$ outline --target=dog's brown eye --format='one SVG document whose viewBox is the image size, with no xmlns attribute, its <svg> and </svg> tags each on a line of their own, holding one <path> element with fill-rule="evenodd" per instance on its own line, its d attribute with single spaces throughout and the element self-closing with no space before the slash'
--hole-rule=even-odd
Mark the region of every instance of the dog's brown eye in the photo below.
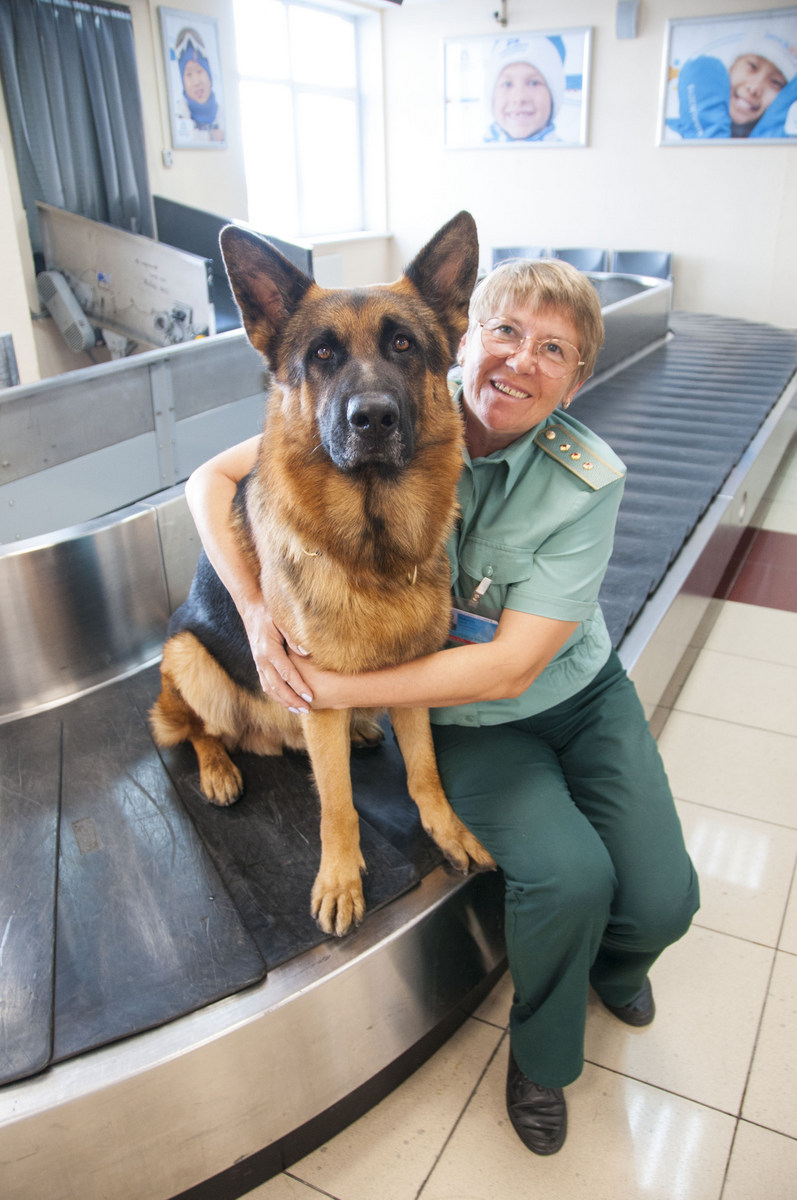
<svg viewBox="0 0 797 1200">
<path fill-rule="evenodd" d="M 332 356 L 332 349 L 327 345 L 323 344 L 317 348 L 316 353 L 317 358 L 323 361 L 329 360 Z"/>
<path fill-rule="evenodd" d="M 397 334 L 393 340 L 393 346 L 395 350 L 402 352 L 408 350 L 411 345 L 409 338 L 401 334 Z"/>
</svg>

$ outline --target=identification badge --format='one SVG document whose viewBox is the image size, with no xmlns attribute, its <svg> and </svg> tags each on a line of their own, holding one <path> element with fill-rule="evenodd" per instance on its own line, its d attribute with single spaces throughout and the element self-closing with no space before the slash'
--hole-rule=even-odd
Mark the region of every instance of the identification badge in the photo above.
<svg viewBox="0 0 797 1200">
<path fill-rule="evenodd" d="M 499 620 L 458 608 L 451 608 L 451 622 L 449 632 L 449 640 L 453 643 L 460 644 L 487 643 L 493 640 Z"/>
</svg>

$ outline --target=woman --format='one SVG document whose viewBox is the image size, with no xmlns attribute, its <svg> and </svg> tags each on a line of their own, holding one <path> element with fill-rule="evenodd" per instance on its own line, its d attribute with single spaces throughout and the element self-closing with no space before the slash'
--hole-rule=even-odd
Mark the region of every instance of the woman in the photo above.
<svg viewBox="0 0 797 1200">
<path fill-rule="evenodd" d="M 442 781 L 453 806 L 502 867 L 506 882 L 506 941 L 514 986 L 507 1096 L 509 1118 L 526 1146 L 540 1155 L 558 1151 L 567 1133 L 564 1088 L 581 1073 L 589 982 L 613 1014 L 631 1025 L 647 1025 L 655 1014 L 648 970 L 664 948 L 685 933 L 698 904 L 696 877 L 687 855 L 663 767 L 633 687 L 613 651 L 596 597 L 610 555 L 625 469 L 609 447 L 565 411 L 592 370 L 604 335 L 598 296 L 586 277 L 565 262 L 540 260 L 503 263 L 477 287 L 472 297 L 469 328 L 461 343 L 462 386 L 457 396 L 463 415 L 466 449 L 460 487 L 461 520 L 449 544 L 455 607 L 484 617 L 492 640 L 461 644 L 400 666 L 353 677 L 322 671 L 265 614 L 257 582 L 227 536 L 226 518 L 237 481 L 254 463 L 257 438 L 217 457 L 191 477 L 186 492 L 208 555 L 236 602 L 247 629 L 263 687 L 288 708 L 429 705 Z"/>
</svg>

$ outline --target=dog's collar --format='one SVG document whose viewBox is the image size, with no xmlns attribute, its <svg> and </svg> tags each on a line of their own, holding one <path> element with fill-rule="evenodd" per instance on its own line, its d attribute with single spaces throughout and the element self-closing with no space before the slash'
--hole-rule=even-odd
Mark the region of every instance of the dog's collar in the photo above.
<svg viewBox="0 0 797 1200">
<path fill-rule="evenodd" d="M 411 587 L 417 582 L 418 572 L 417 563 L 411 572 L 407 572 L 407 581 Z M 302 547 L 302 553 L 309 557 L 319 557 L 323 556 L 323 551 L 319 550 L 311 551 Z"/>
</svg>

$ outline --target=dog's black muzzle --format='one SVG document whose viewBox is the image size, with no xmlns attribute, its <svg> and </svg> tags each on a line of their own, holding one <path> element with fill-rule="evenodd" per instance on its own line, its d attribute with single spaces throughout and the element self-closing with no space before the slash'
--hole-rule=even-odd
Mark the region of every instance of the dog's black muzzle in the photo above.
<svg viewBox="0 0 797 1200">
<path fill-rule="evenodd" d="M 340 469 L 349 471 L 368 466 L 401 469 L 411 461 L 414 452 L 415 440 L 414 422 L 410 410 L 409 400 L 391 391 L 373 391 L 363 390 L 341 397 L 327 409 L 327 420 L 322 422 L 322 437 L 325 447 L 333 461 Z"/>
</svg>

